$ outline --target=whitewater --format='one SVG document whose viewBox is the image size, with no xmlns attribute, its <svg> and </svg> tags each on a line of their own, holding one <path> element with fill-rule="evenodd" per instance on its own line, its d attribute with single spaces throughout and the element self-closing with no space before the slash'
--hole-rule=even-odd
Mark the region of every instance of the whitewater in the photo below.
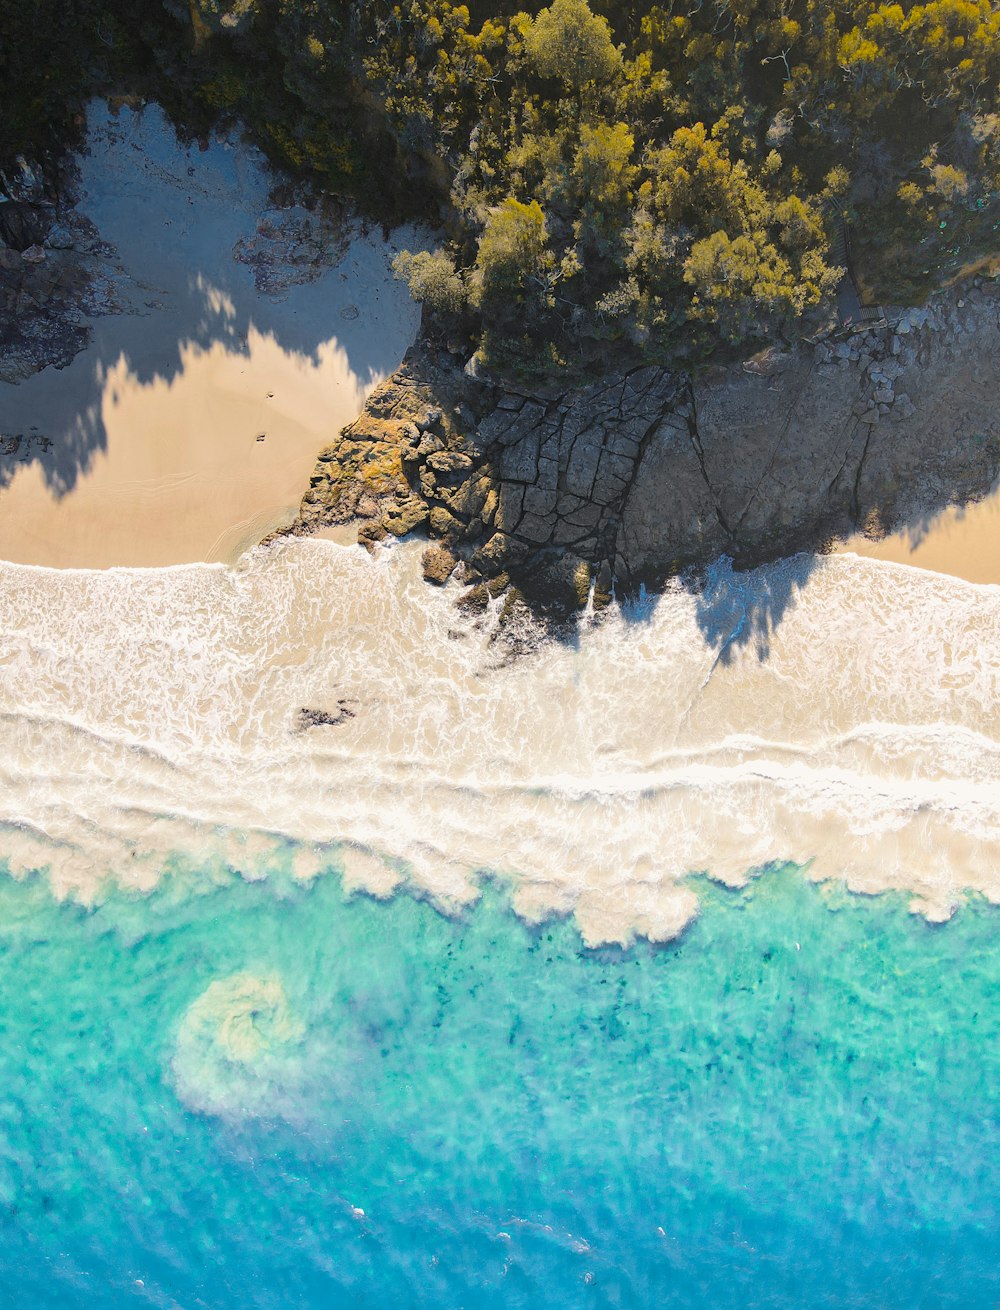
<svg viewBox="0 0 1000 1310">
<path fill-rule="evenodd" d="M 856 892 L 906 891 L 913 909 L 936 921 L 949 918 L 971 892 L 1000 902 L 1000 589 L 846 555 L 734 573 L 724 560 L 700 580 L 584 619 L 575 641 L 544 640 L 516 657 L 497 635 L 498 616 L 463 616 L 458 584 L 436 591 L 421 581 L 417 544 L 368 552 L 328 541 L 292 539 L 245 554 L 236 568 L 199 564 L 152 570 L 61 571 L 7 564 L 0 567 L 0 817 L 11 873 L 45 870 L 57 895 L 95 903 L 107 883 L 145 890 L 186 860 L 194 879 L 235 871 L 252 880 L 282 868 L 307 881 L 327 871 L 379 897 L 405 887 L 451 911 L 473 902 L 490 876 L 510 886 L 515 911 L 532 921 L 570 913 L 588 944 L 671 939 L 698 913 L 693 871 L 734 886 L 774 862 L 794 861 L 814 880 L 840 880 Z M 769 612 L 768 598 L 787 588 L 792 599 L 780 615 Z M 333 721 L 310 727 L 304 710 Z"/>
<path fill-rule="evenodd" d="M 304 209 L 273 210 L 263 160 L 239 140 L 181 143 L 157 106 L 117 109 L 95 102 L 88 111 L 88 151 L 79 159 L 81 204 L 113 246 L 128 312 L 94 320 L 92 344 L 66 369 L 0 387 L 4 426 L 45 431 L 69 449 L 91 409 L 96 416 L 75 482 L 63 487 L 43 461 L 18 466 L 0 494 L 0 555 L 25 562 L 0 564 L 0 849 L 15 877 L 43 869 L 56 895 L 94 905 L 113 886 L 147 891 L 181 866 L 193 882 L 287 871 L 305 882 L 327 872 L 381 898 L 406 887 L 452 913 L 476 899 L 489 878 L 509 886 L 515 910 L 530 922 L 570 914 L 588 944 L 673 939 L 699 911 L 692 872 L 735 886 L 769 865 L 791 860 L 812 880 L 840 880 L 857 893 L 903 890 L 924 917 L 947 920 L 971 893 L 1000 900 L 998 702 L 1000 588 L 855 556 L 800 557 L 740 574 L 723 559 L 699 578 L 678 579 L 659 596 L 624 598 L 562 640 L 522 632 L 517 655 L 496 614 L 464 615 L 457 581 L 438 591 L 421 580 L 418 542 L 372 552 L 326 540 L 287 539 L 240 554 L 236 545 L 286 518 L 326 431 L 353 416 L 417 331 L 416 309 L 389 270 L 390 247 L 347 225 L 338 240 Z M 310 231 L 306 264 L 276 234 Z"/>
<path fill-rule="evenodd" d="M 0 619 L 0 1301 L 33 1310 L 100 1310 L 137 1305 L 285 1310 L 354 1305 L 544 1310 L 567 1306 L 983 1308 L 996 1306 L 1000 1140 L 996 920 L 1000 891 L 1000 587 L 846 553 L 735 571 L 726 559 L 653 595 L 621 596 L 562 635 L 462 609 L 463 586 L 425 584 L 417 540 L 372 550 L 316 537 L 242 549 L 291 517 L 318 449 L 398 362 L 417 329 L 417 311 L 389 271 L 390 246 L 348 224 L 338 238 L 307 209 L 275 207 L 261 159 L 236 139 L 180 143 L 159 110 L 91 106 L 80 202 L 108 242 L 124 311 L 94 320 L 92 341 L 67 369 L 0 386 L 0 426 L 29 449 L 0 487 L 0 556 Z"/>
</svg>

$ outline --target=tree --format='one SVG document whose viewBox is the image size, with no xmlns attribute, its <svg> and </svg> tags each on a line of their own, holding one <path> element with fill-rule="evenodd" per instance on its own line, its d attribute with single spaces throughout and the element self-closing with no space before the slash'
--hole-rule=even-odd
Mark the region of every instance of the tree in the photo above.
<svg viewBox="0 0 1000 1310">
<path fill-rule="evenodd" d="M 806 308 L 817 304 L 839 281 L 839 270 L 828 267 L 816 250 L 805 250 L 797 269 L 789 256 L 779 250 L 764 231 L 756 230 L 731 238 L 722 230 L 694 243 L 684 268 L 684 279 L 693 289 L 692 316 L 718 324 L 725 336 L 737 339 L 762 326 L 768 318 L 800 316 Z"/>
<path fill-rule="evenodd" d="M 696 230 L 709 231 L 719 227 L 736 228 L 744 222 L 750 210 L 760 208 L 762 197 L 758 188 L 753 188 L 746 165 L 741 160 L 734 163 L 720 141 L 706 130 L 704 123 L 698 122 L 692 126 L 676 129 L 666 147 L 652 153 L 649 162 L 654 181 L 652 191 L 656 209 L 662 218 L 674 224 L 683 224 Z"/>
<path fill-rule="evenodd" d="M 542 327 L 547 309 L 551 308 L 551 287 L 555 270 L 555 259 L 548 245 L 548 233 L 544 212 L 536 200 L 526 204 L 509 197 L 490 213 L 480 239 L 471 282 L 472 301 L 482 314 L 484 324 L 483 349 L 487 357 L 517 356 L 520 344 Z"/>
<path fill-rule="evenodd" d="M 549 265 L 545 216 L 537 201 L 524 204 L 513 198 L 508 198 L 489 215 L 478 246 L 473 283 L 475 301 L 480 305 L 493 299 L 522 298 L 528 291 L 542 285 L 544 271 Z"/>
<path fill-rule="evenodd" d="M 559 79 L 568 91 L 577 93 L 590 84 L 603 85 L 613 80 L 621 72 L 622 62 L 621 51 L 614 45 L 607 20 L 593 13 L 585 0 L 554 0 L 550 7 L 542 10 L 527 28 L 524 41 L 526 56 L 536 72 L 542 77 Z"/>
<path fill-rule="evenodd" d="M 447 317 L 461 314 L 468 304 L 467 291 L 451 257 L 443 249 L 432 252 L 422 251 L 414 254 L 405 250 L 396 256 L 392 265 L 395 276 L 406 282 L 414 300 L 423 303 L 434 314 Z"/>
<path fill-rule="evenodd" d="M 583 125 L 573 163 L 572 172 L 579 205 L 589 226 L 599 231 L 620 230 L 631 199 L 631 190 L 638 171 L 631 163 L 635 139 L 625 123 L 608 124 L 601 123 L 595 126 Z"/>
</svg>

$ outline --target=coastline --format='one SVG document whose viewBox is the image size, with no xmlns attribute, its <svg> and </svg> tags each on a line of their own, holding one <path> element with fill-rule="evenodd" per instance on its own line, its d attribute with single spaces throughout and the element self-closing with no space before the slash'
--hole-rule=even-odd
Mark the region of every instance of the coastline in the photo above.
<svg viewBox="0 0 1000 1310">
<path fill-rule="evenodd" d="M 663 587 L 670 578 L 728 555 L 742 568 L 801 552 L 851 551 L 988 582 L 1000 580 L 993 566 L 1000 440 L 990 381 L 1000 369 L 1000 283 L 977 272 L 916 310 L 893 310 L 885 327 L 821 336 L 695 376 L 650 366 L 626 368 L 580 388 L 553 381 L 532 390 L 478 371 L 417 338 L 419 311 L 388 269 L 393 245 L 285 197 L 277 209 L 262 162 L 249 147 L 228 139 L 184 147 L 156 106 L 112 112 L 95 103 L 74 206 L 47 241 L 49 261 L 76 260 L 91 288 L 83 298 L 85 347 L 62 365 L 0 384 L 0 558 L 61 567 L 153 566 L 200 560 L 233 562 L 258 540 L 332 530 L 368 543 L 416 532 L 429 538 L 425 575 L 437 583 L 456 573 L 468 586 L 463 603 L 480 607 L 497 596 L 557 621 L 610 598 Z"/>
<path fill-rule="evenodd" d="M 1000 585 L 1000 487 L 994 486 L 983 498 L 963 505 L 947 507 L 918 530 L 905 529 L 875 540 L 858 534 L 836 544 L 832 553 L 848 553 L 865 558 L 903 565 L 955 577 L 980 585 Z"/>
<path fill-rule="evenodd" d="M 453 574 L 470 586 L 465 603 L 482 605 L 498 595 L 556 621 L 611 597 L 658 589 L 685 570 L 703 570 L 727 554 L 742 569 L 804 551 L 819 555 L 833 549 L 939 567 L 982 581 L 996 580 L 979 543 L 994 539 L 990 508 L 1000 469 L 1000 418 L 996 413 L 994 380 L 1000 371 L 1000 282 L 978 276 L 934 296 L 923 309 L 893 310 L 884 326 L 763 352 L 742 364 L 712 367 L 699 377 L 648 366 L 612 373 L 587 386 L 529 390 L 471 369 L 422 340 L 318 460 L 291 534 L 356 522 L 359 539 L 368 543 L 420 531 L 430 539 L 425 571 L 429 581 L 442 582 Z M 980 525 L 968 546 L 935 547 L 961 523 Z M 908 544 L 923 543 L 915 561 Z"/>
<path fill-rule="evenodd" d="M 385 897 L 398 888 L 460 915 L 483 894 L 486 869 L 509 886 L 515 910 L 529 923 L 570 915 L 588 945 L 674 939 L 699 912 L 691 871 L 737 887 L 777 861 L 793 861 L 808 879 L 867 894 L 899 890 L 925 919 L 947 920 L 976 892 L 1000 904 L 1000 761 L 996 683 L 1000 605 L 997 590 L 846 555 L 814 562 L 802 556 L 744 574 L 719 566 L 698 590 L 675 583 L 641 606 L 611 606 L 600 622 L 582 622 L 572 640 L 533 641 L 530 655 L 513 660 L 497 641 L 499 612 L 476 616 L 456 608 L 460 587 L 427 588 L 417 542 L 369 552 L 324 541 L 288 539 L 245 556 L 237 569 L 201 564 L 166 569 L 65 571 L 10 565 L 0 568 L 0 739 L 6 764 L 0 819 L 9 871 L 19 878 L 41 869 L 55 894 L 92 907 L 116 884 L 142 896 L 169 875 L 311 878 L 339 870 L 346 887 Z"/>
<path fill-rule="evenodd" d="M 860 4 L 761 11 L 543 0 L 532 6 L 172 0 L 136 13 L 112 0 L 20 6 L 13 0 L 0 164 L 0 1288 L 13 1310 L 132 1310 L 137 1302 L 212 1310 L 341 1307 L 820 1309 L 1000 1308 L 1000 252 L 1000 179 L 1000 11 Z"/>
<path fill-rule="evenodd" d="M 992 600 L 929 578 L 918 584 L 849 554 L 891 553 L 919 535 L 926 560 L 962 519 L 951 503 L 976 500 L 996 484 L 1000 448 L 991 383 L 997 372 L 999 286 L 981 277 L 942 293 L 922 310 L 895 311 L 885 327 L 768 352 L 697 377 L 653 367 L 633 368 L 579 388 L 517 389 L 419 341 L 390 372 L 416 331 L 417 309 L 389 274 L 386 247 L 352 229 L 339 247 L 290 239 L 306 220 L 296 208 L 273 212 L 254 158 L 230 142 L 197 154 L 180 146 L 158 113 L 104 119 L 91 160 L 114 183 L 136 152 L 153 175 L 90 191 L 92 211 L 112 236 L 125 312 L 91 324 L 91 342 L 58 380 L 47 370 L 10 388 L 30 428 L 44 420 L 44 403 L 94 421 L 81 387 L 90 378 L 101 439 L 35 450 L 8 463 L 0 553 L 36 565 L 71 565 L 75 578 L 0 570 L 16 633 L 25 631 L 27 597 L 48 596 L 48 642 L 62 645 L 49 690 L 57 738 L 78 720 L 114 740 L 102 794 L 101 840 L 80 867 L 75 854 L 53 868 L 54 886 L 86 898 L 127 849 L 137 887 L 154 880 L 177 813 L 189 814 L 196 846 L 258 768 L 269 783 L 236 817 L 246 833 L 301 843 L 307 871 L 331 843 L 346 852 L 347 879 L 382 894 L 404 880 L 454 909 L 479 895 L 476 870 L 494 866 L 498 850 L 484 839 L 498 760 L 481 776 L 446 730 L 469 716 L 465 693 L 496 696 L 484 736 L 504 746 L 508 799 L 543 782 L 550 811 L 530 839 L 501 841 L 517 867 L 516 908 L 528 919 L 572 911 L 588 943 L 674 937 L 697 911 L 683 878 L 710 860 L 720 881 L 737 884 L 777 857 L 808 866 L 843 821 L 858 851 L 840 873 L 856 892 L 908 888 L 920 914 L 944 920 L 970 890 L 997 898 L 993 869 L 968 866 L 965 837 L 934 814 L 938 867 L 916 876 L 908 829 L 921 841 L 922 806 L 939 791 L 988 815 L 968 733 L 989 732 L 993 702 L 972 706 L 945 659 L 938 705 L 931 687 L 897 707 L 888 668 L 867 721 L 854 702 L 835 699 L 822 725 L 802 720 L 782 681 L 801 683 L 810 643 L 831 644 L 827 611 L 851 607 L 851 578 L 871 593 L 852 621 L 869 632 L 872 666 L 907 642 L 907 606 L 995 625 Z M 686 691 L 661 686 L 662 755 L 644 763 L 644 720 L 623 749 L 612 745 L 623 707 L 604 705 L 610 751 L 623 752 L 582 843 L 580 799 L 607 770 L 601 749 L 574 779 L 542 741 L 527 776 L 520 756 L 534 724 L 517 729 L 494 637 L 536 648 L 550 619 L 584 640 L 583 665 L 613 651 L 612 666 L 647 661 L 647 680 L 687 669 Z M 149 780 L 170 797 L 193 740 L 213 782 L 193 768 L 182 805 L 134 798 L 138 816 L 122 821 L 118 746 L 146 746 L 170 738 L 170 769 L 149 760 Z M 595 664 L 587 698 L 566 689 L 581 679 L 567 643 L 553 642 L 536 663 L 571 706 L 579 759 L 595 751 L 593 708 L 609 694 Z M 636 795 L 647 797 L 654 778 L 661 847 L 638 838 L 635 876 L 607 884 L 603 806 L 630 832 Z M 336 823 L 328 805 L 309 809 L 287 830 L 272 810 L 298 757 L 349 799 Z M 117 701 L 97 711 L 93 686 L 109 684 L 106 606 L 124 606 L 139 643 L 111 659 L 130 672 Z M 154 634 L 194 622 L 222 663 L 152 688 L 181 657 Z M 432 719 L 440 736 L 426 759 L 431 795 L 408 794 L 399 686 L 413 703 L 412 741 L 423 741 Z M 491 780 L 444 844 L 415 817 L 423 805 L 443 816 L 455 778 Z M 34 728 L 22 720 L 25 670 L 9 687 L 10 759 L 32 758 Z M 358 779 L 398 819 L 401 797 L 414 818 L 413 844 L 365 817 Z M 179 234 L 150 284 L 142 262 L 151 209 Z M 286 522 L 293 486 L 323 430 L 350 417 L 316 464 L 297 518 Z M 927 723 L 947 722 L 949 762 L 924 778 Z M 736 842 L 705 844 L 702 811 L 730 806 Z M 290 655 L 278 630 L 268 656 L 263 633 L 303 607 L 308 617 Z M 91 806 L 89 790 L 60 812 L 70 851 L 90 849 L 73 816 Z M 200 703 L 222 719 L 195 733 L 183 698 L 207 675 Z M 365 543 L 374 553 L 314 551 L 283 539 L 306 536 Z M 359 751 L 340 778 L 321 745 L 330 730 Z M 258 535 L 274 545 L 220 571 L 185 570 L 184 561 L 235 561 Z M 990 645 L 962 653 L 973 683 L 990 675 Z M 389 562 L 377 543 L 423 535 L 428 540 Z M 423 712 L 421 668 L 449 674 Z M 92 766 L 93 741 L 72 727 L 65 745 Z M 264 717 L 257 723 L 261 683 L 285 663 Z M 615 595 L 619 602 L 592 641 L 582 631 Z M 1000 523 L 995 497 L 981 501 L 983 533 Z M 63 669 L 77 663 L 94 679 L 70 691 Z M 23 869 L 47 859 L 24 833 Z M 696 702 L 706 737 L 687 749 Z M 633 635 L 637 622 L 659 633 L 653 650 Z M 803 772 L 802 759 L 822 748 L 827 767 Z M 193 272 L 192 251 L 214 267 L 215 281 Z M 979 543 L 955 553 L 955 567 L 985 553 Z M 831 646 L 848 682 L 853 653 Z M 217 792 L 220 759 L 238 769 Z M 839 535 L 842 566 L 821 555 Z M 562 825 L 566 849 L 552 850 L 550 830 Z M 304 728 L 319 730 L 312 764 Z M 920 658 L 944 659 L 937 637 Z M 257 236 L 245 236 L 247 197 Z M 736 817 L 758 811 L 753 833 Z M 887 622 L 869 612 L 878 592 Z M 879 732 L 895 741 L 887 764 Z M 243 748 L 259 737 L 260 763 Z"/>
</svg>

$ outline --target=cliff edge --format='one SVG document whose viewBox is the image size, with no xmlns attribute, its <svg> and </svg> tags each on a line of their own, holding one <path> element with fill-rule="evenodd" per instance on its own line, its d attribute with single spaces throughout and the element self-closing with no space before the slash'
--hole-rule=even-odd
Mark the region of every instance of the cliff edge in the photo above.
<svg viewBox="0 0 1000 1310">
<path fill-rule="evenodd" d="M 738 365 L 711 368 L 699 377 L 649 366 L 614 372 L 585 386 L 520 389 L 515 383 L 473 373 L 423 342 L 412 349 L 401 367 L 372 394 L 362 414 L 322 451 L 292 531 L 299 534 L 355 520 L 364 543 L 423 530 L 430 539 L 424 574 L 437 583 L 456 573 L 471 586 L 464 603 L 475 604 L 502 593 L 558 618 L 593 598 L 596 607 L 607 603 L 613 588 L 625 593 L 727 554 L 744 566 L 801 549 L 815 550 L 859 530 L 876 536 L 908 526 L 915 534 L 937 511 L 979 498 L 992 488 L 1000 471 L 1000 279 L 977 277 L 935 296 L 923 308 L 891 311 L 883 325 L 827 335 L 786 350 L 772 348 Z"/>
</svg>

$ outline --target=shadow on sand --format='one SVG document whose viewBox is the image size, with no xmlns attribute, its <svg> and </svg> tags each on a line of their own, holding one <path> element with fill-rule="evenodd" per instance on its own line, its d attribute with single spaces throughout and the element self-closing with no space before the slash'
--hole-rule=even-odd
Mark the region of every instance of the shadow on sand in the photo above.
<svg viewBox="0 0 1000 1310">
<path fill-rule="evenodd" d="M 83 195 L 79 207 L 115 251 L 104 259 L 123 312 L 95 317 L 90 344 L 63 369 L 49 367 L 17 384 L 0 383 L 0 489 L 26 464 L 38 464 L 54 497 L 66 496 L 108 445 L 108 419 L 120 380 L 145 387 L 176 381 L 194 355 L 222 347 L 227 355 L 249 359 L 253 339 L 269 339 L 304 367 L 316 367 L 333 352 L 357 387 L 366 388 L 396 367 L 412 336 L 418 314 L 402 286 L 387 290 L 388 260 L 382 244 L 330 226 L 303 208 L 274 210 L 269 192 L 272 181 L 250 148 L 217 141 L 206 152 L 180 143 L 157 106 L 112 116 L 103 105 L 91 106 L 89 148 L 80 160 Z M 54 249 L 47 263 L 65 268 L 79 279 L 80 255 Z M 33 304 L 29 295 L 24 312 L 46 315 L 46 303 Z"/>
<path fill-rule="evenodd" d="M 761 662 L 769 657 L 773 634 L 820 562 L 821 556 L 802 551 L 792 556 L 744 570 L 737 569 L 729 556 L 723 556 L 704 568 L 687 571 L 675 581 L 694 596 L 695 616 L 706 642 L 716 653 L 716 663 L 728 664 L 743 650 L 749 651 Z M 637 596 L 624 598 L 620 607 L 623 617 L 631 624 L 649 624 L 661 600 L 661 593 L 643 588 Z"/>
</svg>

